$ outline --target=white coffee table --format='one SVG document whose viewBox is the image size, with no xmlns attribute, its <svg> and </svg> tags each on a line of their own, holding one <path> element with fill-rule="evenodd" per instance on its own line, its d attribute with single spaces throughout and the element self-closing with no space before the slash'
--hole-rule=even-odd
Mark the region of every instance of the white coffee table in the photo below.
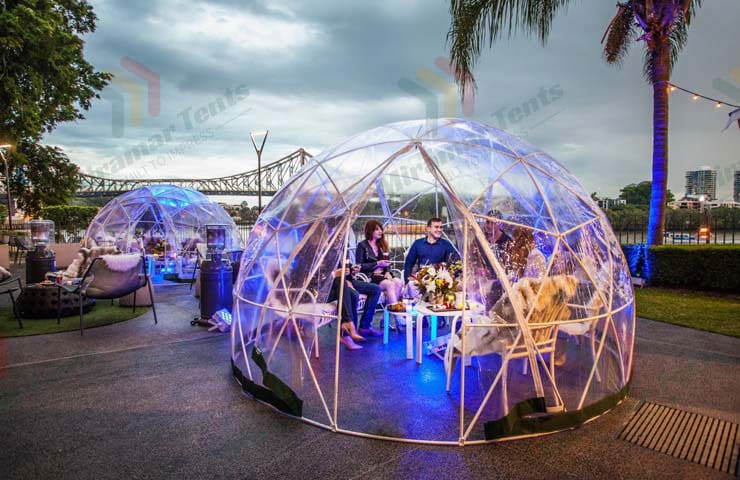
<svg viewBox="0 0 740 480">
<path fill-rule="evenodd" d="M 437 317 L 450 317 L 453 319 L 448 323 L 453 326 L 456 320 L 456 317 L 461 317 L 463 312 L 462 310 L 457 310 L 435 311 L 429 308 L 430 304 L 425 302 L 423 303 L 417 304 L 416 309 L 418 311 L 419 317 L 416 323 L 416 362 L 421 365 L 422 361 L 422 340 L 423 318 L 427 316 L 430 320 L 430 341 L 436 339 L 437 335 Z"/>
<path fill-rule="evenodd" d="M 383 343 L 387 344 L 389 340 L 389 324 L 390 316 L 393 315 L 396 319 L 396 324 L 398 327 L 398 318 L 405 318 L 406 345 L 406 359 L 413 359 L 413 324 L 416 323 L 416 318 L 418 315 L 417 309 L 413 309 L 406 311 L 392 311 L 387 308 L 384 311 Z"/>
</svg>

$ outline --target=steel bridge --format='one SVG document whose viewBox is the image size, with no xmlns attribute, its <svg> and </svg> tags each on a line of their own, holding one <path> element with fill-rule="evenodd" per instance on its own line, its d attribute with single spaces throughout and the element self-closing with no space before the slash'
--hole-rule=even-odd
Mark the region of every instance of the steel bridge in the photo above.
<svg viewBox="0 0 740 480">
<path fill-rule="evenodd" d="M 192 189 L 208 195 L 235 195 L 258 196 L 258 170 L 254 169 L 246 172 L 224 177 L 200 179 L 111 179 L 83 174 L 79 174 L 79 185 L 75 196 L 83 198 L 113 196 L 144 186 L 160 184 L 170 184 Z M 275 194 L 280 187 L 312 157 L 308 152 L 301 148 L 282 158 L 265 166 L 261 170 L 262 195 L 270 196 Z"/>
</svg>

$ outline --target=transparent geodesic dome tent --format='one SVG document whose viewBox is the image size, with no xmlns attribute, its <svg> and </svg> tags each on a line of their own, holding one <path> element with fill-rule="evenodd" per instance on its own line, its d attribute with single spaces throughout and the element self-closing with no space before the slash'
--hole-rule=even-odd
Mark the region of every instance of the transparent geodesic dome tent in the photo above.
<svg viewBox="0 0 740 480">
<path fill-rule="evenodd" d="M 393 123 L 351 137 L 316 156 L 282 187 L 263 212 L 248 240 L 236 288 L 231 350 L 233 373 L 246 392 L 284 412 L 340 432 L 452 444 L 469 444 L 554 431 L 575 426 L 615 406 L 626 394 L 631 374 L 635 319 L 634 301 L 628 266 L 606 218 L 575 177 L 546 153 L 498 129 L 457 119 Z M 373 316 L 377 326 L 384 329 L 388 318 L 387 338 L 368 338 L 361 350 L 348 351 L 340 342 L 342 313 L 329 298 L 334 272 L 352 260 L 352 252 L 369 218 L 382 222 L 394 265 L 400 268 L 412 240 L 422 237 L 429 217 L 442 217 L 445 237 L 454 245 L 461 261 L 460 292 L 467 309 L 433 314 L 422 300 L 404 317 L 380 310 Z"/>
<path fill-rule="evenodd" d="M 197 191 L 172 185 L 161 184 L 146 186 L 127 192 L 110 200 L 97 214 L 86 231 L 84 242 L 89 244 L 117 246 L 123 252 L 141 251 L 143 248 L 148 254 L 152 250 L 174 252 L 194 249 L 196 245 L 206 241 L 205 225 L 218 224 L 226 225 L 226 250 L 240 250 L 243 244 L 239 231 L 230 215 L 217 203 L 210 200 L 203 194 Z"/>
</svg>

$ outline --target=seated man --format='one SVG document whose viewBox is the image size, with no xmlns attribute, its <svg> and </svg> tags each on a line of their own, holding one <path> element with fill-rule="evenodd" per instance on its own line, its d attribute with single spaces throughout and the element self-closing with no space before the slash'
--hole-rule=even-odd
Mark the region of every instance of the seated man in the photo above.
<svg viewBox="0 0 740 480">
<path fill-rule="evenodd" d="M 483 231 L 487 240 L 501 264 L 505 266 L 510 263 L 511 250 L 513 246 L 513 239 L 502 229 L 500 221 L 502 214 L 499 210 L 492 210 L 487 213 L 488 218 L 484 220 Z"/>
<path fill-rule="evenodd" d="M 442 238 L 442 219 L 434 217 L 429 219 L 427 223 L 427 236 L 416 240 L 412 245 L 405 260 L 404 271 L 404 281 L 408 283 L 413 278 L 412 274 L 413 270 L 417 263 L 420 267 L 426 265 L 453 261 L 457 255 L 454 246 L 448 241 Z M 418 293 L 412 283 L 407 285 L 408 292 L 410 296 L 418 297 Z"/>
</svg>

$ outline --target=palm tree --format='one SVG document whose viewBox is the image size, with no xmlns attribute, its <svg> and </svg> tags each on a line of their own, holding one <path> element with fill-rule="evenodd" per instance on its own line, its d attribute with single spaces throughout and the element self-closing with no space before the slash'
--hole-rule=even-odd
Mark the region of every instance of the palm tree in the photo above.
<svg viewBox="0 0 740 480">
<path fill-rule="evenodd" d="M 629 0 L 617 4 L 617 13 L 608 25 L 602 39 L 605 61 L 620 66 L 634 40 L 645 42 L 644 76 L 653 87 L 653 158 L 648 243 L 652 245 L 662 244 L 665 219 L 668 154 L 668 99 L 671 71 L 687 40 L 687 29 L 702 0 Z M 556 14 L 568 6 L 570 0 L 450 0 L 451 25 L 448 35 L 451 62 L 455 67 L 455 77 L 464 95 L 475 83 L 472 71 L 485 45 L 489 47 L 504 33 L 510 36 L 521 28 L 527 35 L 536 35 L 543 45 L 547 40 L 552 22 Z"/>
</svg>

